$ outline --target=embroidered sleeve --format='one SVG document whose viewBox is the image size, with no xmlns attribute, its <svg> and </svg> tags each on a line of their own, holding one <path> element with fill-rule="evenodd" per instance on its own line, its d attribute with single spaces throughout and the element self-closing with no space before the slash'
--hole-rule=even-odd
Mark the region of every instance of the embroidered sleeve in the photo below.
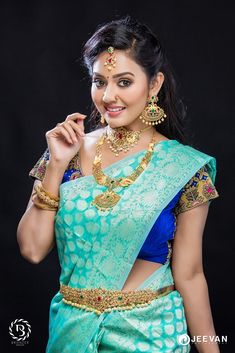
<svg viewBox="0 0 235 353">
<path fill-rule="evenodd" d="M 44 152 L 43 154 L 36 163 L 30 171 L 29 174 L 30 177 L 34 179 L 42 180 L 45 174 L 47 164 L 48 164 L 50 156 L 49 149 L 47 148 Z"/>
<path fill-rule="evenodd" d="M 34 179 L 43 180 L 46 170 L 47 165 L 50 159 L 50 153 L 48 147 L 30 171 L 29 176 Z M 65 169 L 64 177 L 62 182 L 77 178 L 77 177 L 81 177 L 81 174 L 79 166 L 79 158 L 78 154 L 76 154 L 69 163 L 69 164 L 66 170 Z"/>
<path fill-rule="evenodd" d="M 219 197 L 219 195 L 209 175 L 205 166 L 198 170 L 198 171 L 190 180 L 185 186 L 182 190 L 182 193 L 178 202 L 175 207 L 175 216 L 182 212 L 184 212 L 200 205 L 208 201 L 211 202 L 212 199 Z"/>
</svg>

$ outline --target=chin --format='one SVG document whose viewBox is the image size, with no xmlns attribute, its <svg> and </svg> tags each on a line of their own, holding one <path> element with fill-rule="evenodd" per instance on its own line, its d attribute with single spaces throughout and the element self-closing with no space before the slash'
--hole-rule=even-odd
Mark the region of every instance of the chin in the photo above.
<svg viewBox="0 0 235 353">
<path fill-rule="evenodd" d="M 112 128 L 115 128 L 120 127 L 125 125 L 120 119 L 119 122 L 117 118 L 116 120 L 114 119 L 109 119 L 111 120 L 107 121 L 108 125 Z"/>
</svg>

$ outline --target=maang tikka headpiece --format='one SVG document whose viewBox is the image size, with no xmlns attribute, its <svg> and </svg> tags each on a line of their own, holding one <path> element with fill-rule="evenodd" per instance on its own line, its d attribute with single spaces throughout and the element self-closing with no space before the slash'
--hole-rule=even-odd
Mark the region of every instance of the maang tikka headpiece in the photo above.
<svg viewBox="0 0 235 353">
<path fill-rule="evenodd" d="M 114 47 L 110 46 L 107 50 L 109 54 L 109 56 L 107 57 L 105 62 L 104 65 L 109 71 L 113 68 L 115 68 L 116 64 L 116 56 L 114 54 Z"/>
</svg>

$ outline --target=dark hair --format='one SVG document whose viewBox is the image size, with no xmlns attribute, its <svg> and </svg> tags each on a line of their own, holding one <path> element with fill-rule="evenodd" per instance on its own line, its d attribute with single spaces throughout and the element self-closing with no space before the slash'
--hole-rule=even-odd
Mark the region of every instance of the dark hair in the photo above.
<svg viewBox="0 0 235 353">
<path fill-rule="evenodd" d="M 158 95 L 158 105 L 167 113 L 167 118 L 161 124 L 155 125 L 155 129 L 170 139 L 175 139 L 184 144 L 188 144 L 188 140 L 186 134 L 187 127 L 185 123 L 186 109 L 178 94 L 178 89 L 171 65 L 167 59 L 165 52 L 155 34 L 144 24 L 139 23 L 137 20 L 132 18 L 128 15 L 123 18 L 111 21 L 98 26 L 95 32 L 85 44 L 83 50 L 83 63 L 88 70 L 91 77 L 93 65 L 99 54 L 106 50 L 110 46 L 122 50 L 127 50 L 131 58 L 143 68 L 147 76 L 149 83 L 160 70 L 164 75 L 164 81 Z M 99 121 L 98 111 L 92 102 L 92 109 L 91 120 L 96 127 L 100 128 Z"/>
</svg>

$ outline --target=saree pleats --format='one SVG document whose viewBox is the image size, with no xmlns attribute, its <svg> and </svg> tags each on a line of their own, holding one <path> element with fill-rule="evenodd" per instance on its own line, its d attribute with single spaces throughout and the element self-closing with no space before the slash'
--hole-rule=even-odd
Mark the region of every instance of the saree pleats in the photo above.
<svg viewBox="0 0 235 353">
<path fill-rule="evenodd" d="M 178 291 L 173 291 L 165 297 L 157 299 L 147 307 L 135 309 L 127 312 L 117 312 L 110 315 L 104 319 L 99 331 L 90 344 L 87 352 L 100 352 L 105 353 L 118 352 L 122 353 L 141 352 L 151 353 L 170 352 L 190 352 L 190 345 L 182 345 L 179 341 L 181 335 L 187 334 L 187 327 L 182 302 L 182 298 Z"/>
</svg>

